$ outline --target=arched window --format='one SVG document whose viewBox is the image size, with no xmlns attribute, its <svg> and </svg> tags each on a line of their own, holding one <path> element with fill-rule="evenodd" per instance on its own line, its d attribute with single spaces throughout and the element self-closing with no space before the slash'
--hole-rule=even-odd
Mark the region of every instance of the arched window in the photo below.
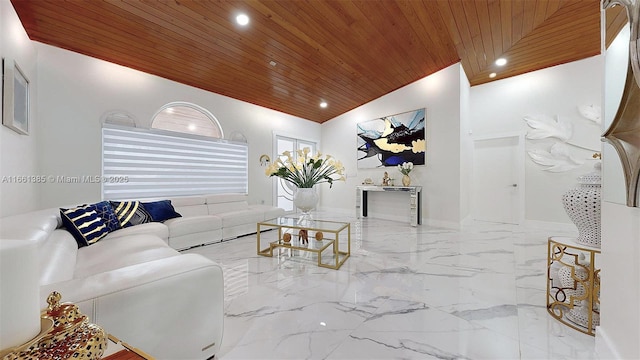
<svg viewBox="0 0 640 360">
<path fill-rule="evenodd" d="M 172 102 L 163 106 L 153 117 L 151 128 L 204 136 L 221 139 L 224 138 L 223 130 L 218 121 L 212 113 L 200 106 L 186 102 Z"/>
<path fill-rule="evenodd" d="M 248 193 L 248 144 L 223 140 L 223 132 L 217 120 L 210 112 L 196 105 L 180 102 L 175 102 L 166 105 L 157 112 L 152 121 L 151 129 L 133 127 L 105 121 L 102 128 L 103 176 L 102 190 L 103 198 L 108 200 L 171 197 L 175 196 L 222 193 Z"/>
</svg>

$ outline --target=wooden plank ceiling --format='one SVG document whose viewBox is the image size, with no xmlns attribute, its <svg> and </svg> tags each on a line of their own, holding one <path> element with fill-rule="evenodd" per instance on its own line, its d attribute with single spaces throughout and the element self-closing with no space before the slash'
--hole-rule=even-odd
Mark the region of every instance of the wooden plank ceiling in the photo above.
<svg viewBox="0 0 640 360">
<path fill-rule="evenodd" d="M 270 1 L 138 0 L 72 1 L 50 0 L 10 0 L 31 39 L 118 64 L 175 81 L 321 123 L 460 61 L 471 84 L 476 85 L 600 54 L 600 0 L 392 0 L 360 1 L 332 0 L 314 1 L 284 0 Z M 241 27 L 233 21 L 240 11 L 250 16 L 249 26 Z M 493 61 L 504 56 L 509 64 L 498 68 Z M 320 101 L 328 102 L 328 108 L 319 108 Z M 488 78 L 491 72 L 497 72 L 495 79 Z"/>
</svg>

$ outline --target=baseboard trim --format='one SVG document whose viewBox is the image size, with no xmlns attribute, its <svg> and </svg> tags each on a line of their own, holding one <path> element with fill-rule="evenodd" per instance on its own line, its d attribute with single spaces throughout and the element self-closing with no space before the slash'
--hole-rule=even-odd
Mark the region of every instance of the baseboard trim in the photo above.
<svg viewBox="0 0 640 360">
<path fill-rule="evenodd" d="M 622 358 L 616 349 L 610 338 L 602 327 L 598 326 L 596 329 L 595 343 L 595 347 L 596 357 L 601 360 L 607 360 L 620 359 Z"/>
<path fill-rule="evenodd" d="M 526 229 L 540 229 L 560 231 L 567 232 L 572 232 L 578 235 L 577 229 L 575 225 L 571 223 L 563 223 L 543 221 L 533 220 L 525 220 L 524 225 Z"/>
</svg>

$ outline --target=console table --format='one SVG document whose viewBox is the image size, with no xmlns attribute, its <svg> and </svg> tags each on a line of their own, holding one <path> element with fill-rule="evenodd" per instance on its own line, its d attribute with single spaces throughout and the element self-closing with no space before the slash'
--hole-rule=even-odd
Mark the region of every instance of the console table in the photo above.
<svg viewBox="0 0 640 360">
<path fill-rule="evenodd" d="M 368 216 L 368 191 L 378 191 L 401 193 L 409 193 L 410 222 L 412 226 L 416 226 L 422 223 L 422 210 L 421 206 L 422 202 L 421 198 L 422 186 L 385 186 L 364 185 L 356 187 L 356 213 L 358 218 Z"/>
</svg>

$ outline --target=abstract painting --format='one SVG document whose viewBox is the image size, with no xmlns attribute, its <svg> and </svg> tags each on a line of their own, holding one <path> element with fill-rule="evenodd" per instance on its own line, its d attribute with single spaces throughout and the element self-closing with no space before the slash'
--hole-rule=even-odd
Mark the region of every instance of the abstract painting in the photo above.
<svg viewBox="0 0 640 360">
<path fill-rule="evenodd" d="M 392 167 L 405 162 L 411 162 L 415 165 L 424 165 L 426 148 L 425 125 L 426 121 L 424 108 L 416 110 L 366 121 L 357 124 L 357 158 L 358 168 Z"/>
</svg>

